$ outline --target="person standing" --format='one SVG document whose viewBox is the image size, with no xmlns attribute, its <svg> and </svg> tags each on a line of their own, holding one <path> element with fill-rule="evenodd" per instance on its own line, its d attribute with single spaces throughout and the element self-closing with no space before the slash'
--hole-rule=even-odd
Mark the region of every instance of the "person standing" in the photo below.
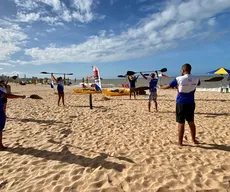
<svg viewBox="0 0 230 192">
<path fill-rule="evenodd" d="M 136 99 L 136 90 L 135 92 L 136 87 L 136 83 L 139 76 L 128 76 L 128 78 L 130 85 L 130 99 L 131 101 L 132 92 L 134 95 L 134 99 Z"/>
<path fill-rule="evenodd" d="M 5 85 L 5 81 L 1 80 L 3 81 L 0 81 L 0 150 L 5 150 L 8 148 L 4 146 L 2 141 L 3 133 L 4 127 L 5 129 L 6 117 L 5 112 L 3 106 L 3 99 L 1 98 L 10 98 L 12 99 L 21 98 L 23 99 L 27 97 L 25 96 L 14 95 L 12 94 L 6 93 Z"/>
<path fill-rule="evenodd" d="M 154 101 L 155 105 L 155 111 L 158 111 L 157 95 L 157 87 L 158 79 L 158 75 L 157 71 L 156 70 L 156 75 L 154 73 L 151 73 L 150 76 L 151 78 L 149 82 L 149 94 L 148 109 L 150 113 L 151 110 L 151 102 Z M 148 80 L 148 79 L 144 74 L 140 73 L 144 79 Z M 156 78 L 155 76 L 156 76 L 157 76 Z"/>
<path fill-rule="evenodd" d="M 179 145 L 182 146 L 183 144 L 183 137 L 184 133 L 185 121 L 187 121 L 189 125 L 193 144 L 197 144 L 196 137 L 196 127 L 194 122 L 195 102 L 194 96 L 195 96 L 196 87 L 200 85 L 200 81 L 198 77 L 191 75 L 191 72 L 192 68 L 190 64 L 186 63 L 181 68 L 181 72 L 182 76 L 179 76 L 174 79 L 169 85 L 161 85 L 160 88 L 163 89 L 173 88 L 177 87 L 178 92 L 176 102 L 176 120 L 178 124 L 178 133 L 179 131 L 178 139 Z"/>
<path fill-rule="evenodd" d="M 65 77 L 64 75 L 64 80 L 62 77 L 58 77 L 57 80 L 54 76 L 52 72 L 51 74 L 52 78 L 56 81 L 57 85 L 58 97 L 58 107 L 60 104 L 60 100 L 62 99 L 63 106 L 65 106 L 64 95 L 64 87 Z"/>
</svg>

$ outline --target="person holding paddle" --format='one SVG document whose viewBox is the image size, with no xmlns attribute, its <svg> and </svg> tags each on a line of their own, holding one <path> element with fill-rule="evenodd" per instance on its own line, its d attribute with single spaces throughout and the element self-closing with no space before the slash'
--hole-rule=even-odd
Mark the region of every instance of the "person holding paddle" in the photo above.
<svg viewBox="0 0 230 192">
<path fill-rule="evenodd" d="M 183 144 L 183 140 L 185 121 L 187 121 L 189 125 L 191 133 L 193 145 L 194 144 L 198 143 L 197 142 L 195 138 L 196 134 L 196 127 L 194 121 L 195 102 L 194 97 L 196 89 L 196 87 L 200 85 L 200 81 L 198 77 L 191 75 L 191 72 L 192 68 L 190 64 L 187 63 L 182 66 L 181 70 L 182 76 L 177 77 L 168 85 L 160 85 L 161 90 L 162 89 L 167 89 L 177 87 L 178 93 L 176 101 L 176 120 L 178 124 L 179 138 L 178 136 L 179 144 L 181 147 Z"/>
<path fill-rule="evenodd" d="M 52 72 L 51 74 L 52 78 L 56 81 L 57 85 L 58 97 L 58 107 L 60 104 L 60 100 L 62 99 L 63 106 L 65 106 L 64 97 L 64 89 L 65 75 L 64 77 L 64 81 L 62 77 L 58 77 L 57 80 L 54 76 Z"/>
<path fill-rule="evenodd" d="M 3 80 L 1 80 L 0 83 L 0 150 L 4 150 L 8 148 L 4 146 L 2 142 L 3 132 L 3 131 L 5 127 L 6 119 L 5 110 L 4 112 L 4 107 L 3 98 L 12 98 L 10 99 L 22 98 L 22 99 L 26 98 L 26 96 L 22 96 L 10 94 L 11 93 L 6 93 L 5 85 L 5 81 Z"/>
<path fill-rule="evenodd" d="M 157 88 L 158 78 L 158 72 L 156 71 L 155 70 L 156 74 L 157 77 L 156 78 L 154 73 L 152 73 L 150 74 L 151 80 L 150 78 L 149 85 L 149 96 L 148 109 L 150 113 L 151 110 L 151 101 L 154 101 L 155 105 L 155 111 L 158 111 L 157 95 L 157 90 L 156 86 Z M 141 74 L 143 78 L 147 80 L 148 79 L 144 74 L 143 75 L 141 71 L 140 74 Z"/>
<path fill-rule="evenodd" d="M 136 89 L 135 91 L 136 87 L 136 82 L 139 76 L 127 76 L 130 84 L 130 101 L 131 99 L 132 92 L 134 95 L 134 99 L 136 99 Z"/>
</svg>

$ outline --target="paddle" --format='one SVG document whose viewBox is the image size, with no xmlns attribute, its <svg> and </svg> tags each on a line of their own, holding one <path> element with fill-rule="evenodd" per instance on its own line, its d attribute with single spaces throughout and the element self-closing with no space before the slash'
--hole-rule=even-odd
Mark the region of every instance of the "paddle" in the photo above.
<svg viewBox="0 0 230 192">
<path fill-rule="evenodd" d="M 12 76 L 11 78 L 15 80 L 19 77 L 17 76 Z"/>
<path fill-rule="evenodd" d="M 124 78 L 128 75 L 118 75 L 119 78 Z M 144 74 L 145 76 L 149 76 L 149 74 Z"/>
<path fill-rule="evenodd" d="M 203 81 L 206 82 L 214 82 L 221 81 L 225 78 L 223 77 L 213 77 L 213 78 L 205 80 Z"/>
<path fill-rule="evenodd" d="M 33 94 L 29 96 L 26 96 L 26 98 L 37 99 L 44 99 L 38 95 L 34 94 Z"/>
<path fill-rule="evenodd" d="M 141 72 L 127 71 L 126 75 L 130 76 L 136 74 L 134 73 L 139 73 Z M 163 73 L 166 72 L 167 72 L 167 68 L 162 68 L 161 70 L 156 70 Z M 143 71 L 146 72 L 150 72 L 155 71 L 153 70 L 151 71 Z"/>
<path fill-rule="evenodd" d="M 68 75 L 73 75 L 73 73 L 53 73 L 53 74 L 57 74 Z M 41 74 L 51 74 L 50 72 L 41 72 Z"/>
</svg>

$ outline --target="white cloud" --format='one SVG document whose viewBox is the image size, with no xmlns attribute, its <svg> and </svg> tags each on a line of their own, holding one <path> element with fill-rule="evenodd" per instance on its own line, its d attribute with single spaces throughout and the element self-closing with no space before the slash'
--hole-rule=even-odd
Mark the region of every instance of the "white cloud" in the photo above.
<svg viewBox="0 0 230 192">
<path fill-rule="evenodd" d="M 34 38 L 35 41 L 38 41 L 38 38 Z"/>
<path fill-rule="evenodd" d="M 14 0 L 15 3 L 17 7 L 20 7 L 27 10 L 32 10 L 38 7 L 38 5 L 35 1 L 31 0 Z"/>
<path fill-rule="evenodd" d="M 0 20 L 0 61 L 8 58 L 12 54 L 21 50 L 21 45 L 25 43 L 24 41 L 27 39 L 27 35 L 22 32 L 21 28 L 17 25 L 4 20 Z"/>
<path fill-rule="evenodd" d="M 17 15 L 17 20 L 21 22 L 31 22 L 38 21 L 40 18 L 40 14 L 38 13 L 31 13 L 25 14 L 21 12 L 18 12 Z"/>
<path fill-rule="evenodd" d="M 26 22 L 32 22 L 41 21 L 46 22 L 53 25 L 63 25 L 62 21 L 66 22 L 77 21 L 84 23 L 86 23 L 90 22 L 95 19 L 97 19 L 101 20 L 106 17 L 104 15 L 100 16 L 97 16 L 97 14 L 93 14 L 92 11 L 92 7 L 94 2 L 96 1 L 90 0 L 71 0 L 70 4 L 72 8 L 67 8 L 66 4 L 65 6 L 65 1 L 55 0 L 14 0 L 15 3 L 18 9 L 16 19 L 15 21 Z M 51 17 L 50 14 L 51 13 L 56 16 Z M 47 6 L 52 8 L 51 12 L 49 7 L 48 9 Z"/>
<path fill-rule="evenodd" d="M 211 26 L 215 25 L 216 23 L 216 19 L 214 18 L 212 18 L 208 20 L 208 24 Z"/>
<path fill-rule="evenodd" d="M 3 68 L 0 68 L 0 70 L 3 70 Z"/>
<path fill-rule="evenodd" d="M 54 28 L 49 29 L 45 30 L 49 33 L 56 31 L 56 29 Z"/>
<path fill-rule="evenodd" d="M 178 41 L 187 39 L 195 38 L 199 36 L 203 38 L 211 33 L 204 33 L 205 29 L 201 25 L 203 21 L 207 22 L 218 14 L 230 8 L 230 0 L 191 0 L 186 2 L 178 1 L 172 1 L 165 6 L 160 12 L 150 15 L 146 18 L 142 19 L 136 26 L 125 31 L 120 34 L 114 34 L 114 32 L 108 32 L 104 30 L 99 31 L 99 35 L 89 37 L 85 42 L 78 44 L 74 44 L 64 47 L 60 47 L 53 45 L 42 49 L 38 47 L 27 49 L 25 51 L 25 55 L 29 56 L 33 59 L 30 61 L 11 61 L 12 64 L 31 64 L 38 65 L 43 64 L 58 63 L 71 62 L 75 63 L 80 62 L 111 62 L 147 56 L 152 55 L 158 52 L 166 49 L 173 48 L 177 46 Z M 77 13 L 84 9 L 81 13 L 87 13 L 91 6 L 90 1 L 84 5 L 81 0 L 77 1 L 78 6 L 75 5 L 76 10 L 76 17 L 79 17 L 78 20 L 83 20 L 86 18 L 80 17 Z M 67 15 L 70 15 L 69 11 Z"/>
<path fill-rule="evenodd" d="M 8 66 L 15 67 L 15 65 L 8 63 L 0 63 L 0 66 Z"/>
</svg>

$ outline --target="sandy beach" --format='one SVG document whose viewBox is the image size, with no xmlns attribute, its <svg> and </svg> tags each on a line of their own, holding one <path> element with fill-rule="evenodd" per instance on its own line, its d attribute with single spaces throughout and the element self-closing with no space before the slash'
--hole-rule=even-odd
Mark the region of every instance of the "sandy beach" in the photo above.
<svg viewBox="0 0 230 192">
<path fill-rule="evenodd" d="M 196 111 L 195 120 L 197 127 L 197 137 L 200 142 L 198 146 L 192 146 L 189 128 L 186 124 L 184 143 L 187 146 L 181 147 L 177 145 L 178 137 L 175 119 L 175 106 L 176 90 L 158 90 L 159 113 L 147 111 L 147 96 L 138 96 L 136 100 L 129 100 L 129 96 L 115 97 L 105 100 L 101 94 L 93 95 L 93 110 L 89 109 L 89 95 L 74 94 L 71 87 L 65 87 L 67 107 L 57 106 L 57 96 L 49 86 L 41 85 L 34 85 L 18 86 L 12 85 L 12 93 L 25 95 L 36 94 L 41 96 L 44 100 L 20 99 L 8 100 L 7 113 L 8 117 L 3 140 L 4 144 L 9 147 L 7 151 L 0 151 L 1 157 L 0 162 L 0 192 L 7 192 L 122 192 L 126 192 L 201 191 L 230 191 L 230 126 L 229 122 L 230 108 L 230 94 L 211 92 L 196 92 Z"/>
</svg>

